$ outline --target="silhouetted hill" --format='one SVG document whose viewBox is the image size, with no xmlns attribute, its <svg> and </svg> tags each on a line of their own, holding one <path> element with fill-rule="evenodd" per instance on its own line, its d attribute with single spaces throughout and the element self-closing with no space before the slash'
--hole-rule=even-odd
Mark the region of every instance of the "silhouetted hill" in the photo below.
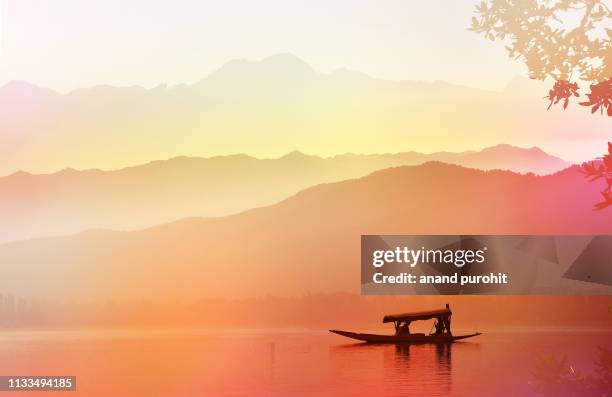
<svg viewBox="0 0 612 397">
<path fill-rule="evenodd" d="M 293 152 L 277 159 L 258 159 L 245 155 L 222 156 L 209 158 L 180 157 L 112 171 L 67 169 L 53 174 L 37 175 L 19 172 L 0 179 L 0 242 L 29 238 L 75 233 L 90 228 L 129 229 L 142 228 L 194 216 L 206 217 L 221 216 L 260 206 L 273 204 L 305 188 L 321 183 L 361 177 L 377 170 L 394 166 L 419 164 L 431 160 L 440 160 L 484 169 L 499 168 L 524 172 L 547 173 L 557 171 L 568 166 L 566 162 L 536 149 L 524 149 L 503 145 L 477 152 L 420 154 L 415 152 L 392 154 L 370 155 L 343 154 L 329 159 Z"/>
<path fill-rule="evenodd" d="M 612 211 L 592 211 L 593 204 L 598 200 L 600 187 L 597 183 L 588 183 L 576 166 L 549 176 L 521 175 L 506 171 L 483 171 L 433 162 L 418 166 L 406 166 L 382 170 L 360 179 L 323 184 L 307 189 L 275 205 L 251 210 L 237 215 L 211 219 L 192 218 L 135 232 L 91 231 L 70 236 L 11 243 L 0 246 L 0 289 L 24 296 L 89 299 L 228 297 L 258 296 L 263 294 L 299 296 L 308 293 L 341 291 L 356 292 L 359 287 L 359 244 L 361 234 L 606 234 L 612 232 Z"/>
<path fill-rule="evenodd" d="M 533 147 L 528 149 L 518 148 L 505 144 L 501 144 L 496 146 L 487 148 L 475 153 L 467 153 L 459 160 L 450 160 L 449 162 L 469 167 L 487 170 L 497 169 L 506 170 L 511 170 L 516 172 L 525 173 L 532 172 L 538 174 L 548 174 L 556 172 L 568 167 L 569 165 L 560 159 L 549 155 L 537 147 Z"/>
</svg>

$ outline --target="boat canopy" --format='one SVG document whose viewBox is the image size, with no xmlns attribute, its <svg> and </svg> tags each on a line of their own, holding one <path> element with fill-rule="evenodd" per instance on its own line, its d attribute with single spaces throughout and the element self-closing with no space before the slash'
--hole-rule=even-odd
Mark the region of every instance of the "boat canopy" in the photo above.
<svg viewBox="0 0 612 397">
<path fill-rule="evenodd" d="M 383 323 L 393 322 L 400 321 L 405 321 L 426 320 L 439 317 L 449 317 L 452 313 L 448 307 L 443 309 L 436 310 L 417 312 L 407 313 L 387 315 L 383 317 Z"/>
</svg>

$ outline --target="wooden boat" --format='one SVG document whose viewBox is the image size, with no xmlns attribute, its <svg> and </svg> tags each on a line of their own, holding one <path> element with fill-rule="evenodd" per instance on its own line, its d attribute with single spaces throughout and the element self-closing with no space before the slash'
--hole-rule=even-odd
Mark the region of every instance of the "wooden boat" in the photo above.
<svg viewBox="0 0 612 397">
<path fill-rule="evenodd" d="M 338 330 L 330 330 L 330 332 L 346 337 L 369 343 L 407 343 L 411 344 L 428 343 L 448 343 L 480 335 L 482 334 L 478 332 L 472 334 L 462 335 L 452 335 L 450 328 L 450 320 L 452 313 L 447 303 L 445 309 L 420 312 L 406 313 L 383 316 L 383 323 L 393 322 L 396 330 L 395 334 L 391 335 L 387 335 L 360 333 Z M 409 326 L 412 321 L 425 320 L 436 319 L 435 327 L 437 331 L 428 335 L 422 333 L 409 333 Z"/>
<path fill-rule="evenodd" d="M 479 332 L 465 335 L 427 335 L 422 333 L 418 333 L 407 335 L 386 335 L 374 334 L 360 333 L 338 330 L 330 330 L 330 332 L 343 336 L 365 342 L 370 343 L 411 343 L 415 344 L 422 343 L 450 343 L 459 340 L 481 335 Z"/>
</svg>

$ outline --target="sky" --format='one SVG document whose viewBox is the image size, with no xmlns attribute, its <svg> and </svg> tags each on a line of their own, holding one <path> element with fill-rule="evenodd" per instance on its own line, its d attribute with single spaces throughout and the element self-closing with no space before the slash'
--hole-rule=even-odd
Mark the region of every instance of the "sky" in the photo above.
<svg viewBox="0 0 612 397">
<path fill-rule="evenodd" d="M 509 58 L 502 43 L 489 41 L 468 30 L 478 0 L 439 0 L 421 1 L 389 0 L 256 0 L 116 0 L 94 1 L 70 0 L 0 0 L 0 86 L 16 79 L 65 93 L 81 88 L 103 85 L 153 88 L 165 83 L 170 86 L 196 83 L 234 59 L 262 60 L 275 54 L 294 54 L 319 72 L 330 73 L 343 67 L 385 80 L 439 81 L 500 92 L 519 76 L 528 76 L 524 64 Z M 181 130 L 184 139 L 174 139 L 167 126 L 143 117 L 148 139 L 145 143 L 128 122 L 130 110 L 121 108 L 118 114 L 104 116 L 77 111 L 78 120 L 46 121 L 35 139 L 0 126 L 0 146 L 5 145 L 4 161 L 11 170 L 49 171 L 65 167 L 116 167 L 181 155 L 211 155 L 245 153 L 260 157 L 277 157 L 295 149 L 324 156 L 347 152 L 378 152 L 459 150 L 476 149 L 503 142 L 525 147 L 536 146 L 571 161 L 583 161 L 600 155 L 609 137 L 608 123 L 573 106 L 561 115 L 545 111 L 544 95 L 552 83 L 548 81 L 531 93 L 519 84 L 510 86 L 534 106 L 538 121 L 515 131 L 508 125 L 500 126 L 509 134 L 496 136 L 489 124 L 481 125 L 491 114 L 471 120 L 456 113 L 463 130 L 451 118 L 440 119 L 436 103 L 428 112 L 408 116 L 409 134 L 404 124 L 394 125 L 392 138 L 378 139 L 381 119 L 388 128 L 387 109 L 380 109 L 376 124 L 362 123 L 359 114 L 346 113 L 350 128 L 333 118 L 325 125 L 335 133 L 332 146 L 322 129 L 317 139 L 308 123 L 282 124 L 295 121 L 290 113 L 257 124 L 248 120 L 234 129 L 236 114 L 210 122 L 206 135 L 197 121 L 178 117 L 173 124 L 190 125 Z M 83 129 L 114 146 L 108 155 L 98 153 L 97 141 L 83 137 Z M 45 118 L 26 115 L 33 109 L 23 105 L 24 126 Z M 474 105 L 467 99 L 447 110 L 452 113 Z M 8 122 L 20 116 L 14 107 L 6 113 Z M 132 140 L 133 147 L 110 139 L 116 136 Z M 66 151 L 64 156 L 54 156 L 53 147 Z M 304 112 L 326 105 L 317 102 Z M 10 151 L 2 138 L 13 140 Z M 298 139 L 296 129 L 302 128 L 303 141 Z M 461 140 L 447 137 L 463 133 Z M 355 130 L 361 131 L 361 140 L 355 138 Z M 91 153 L 83 149 L 91 142 Z M 564 122 L 579 114 L 571 124 Z M 368 107 L 368 117 L 376 112 Z M 173 113 L 168 108 L 158 113 Z M 158 137 L 157 147 L 151 135 Z M 527 115 L 516 120 L 530 120 Z M 89 117 L 86 125 L 78 124 Z"/>
<path fill-rule="evenodd" d="M 12 80 L 22 80 L 62 92 L 103 84 L 119 86 L 138 85 L 149 88 L 162 84 L 192 83 L 205 77 L 231 59 L 244 58 L 255 60 L 279 53 L 291 53 L 303 59 L 319 71 L 328 72 L 344 67 L 363 72 L 377 78 L 396 80 L 441 80 L 485 89 L 500 90 L 516 75 L 525 74 L 524 66 L 508 58 L 502 45 L 490 42 L 467 30 L 476 1 L 339 0 L 331 2 L 327 0 L 262 0 L 255 2 L 248 0 L 176 0 L 172 1 L 130 0 L 85 1 L 79 0 L 0 0 L 3 5 L 0 45 L 0 85 Z"/>
</svg>

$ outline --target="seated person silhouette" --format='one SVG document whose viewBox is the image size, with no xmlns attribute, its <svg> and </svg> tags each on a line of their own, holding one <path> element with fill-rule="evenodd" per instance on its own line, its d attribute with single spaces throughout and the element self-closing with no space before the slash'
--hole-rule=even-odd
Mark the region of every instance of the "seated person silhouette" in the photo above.
<svg viewBox="0 0 612 397">
<path fill-rule="evenodd" d="M 403 322 L 399 327 L 397 333 L 397 335 L 405 336 L 410 334 L 409 326 L 410 322 Z"/>
</svg>

